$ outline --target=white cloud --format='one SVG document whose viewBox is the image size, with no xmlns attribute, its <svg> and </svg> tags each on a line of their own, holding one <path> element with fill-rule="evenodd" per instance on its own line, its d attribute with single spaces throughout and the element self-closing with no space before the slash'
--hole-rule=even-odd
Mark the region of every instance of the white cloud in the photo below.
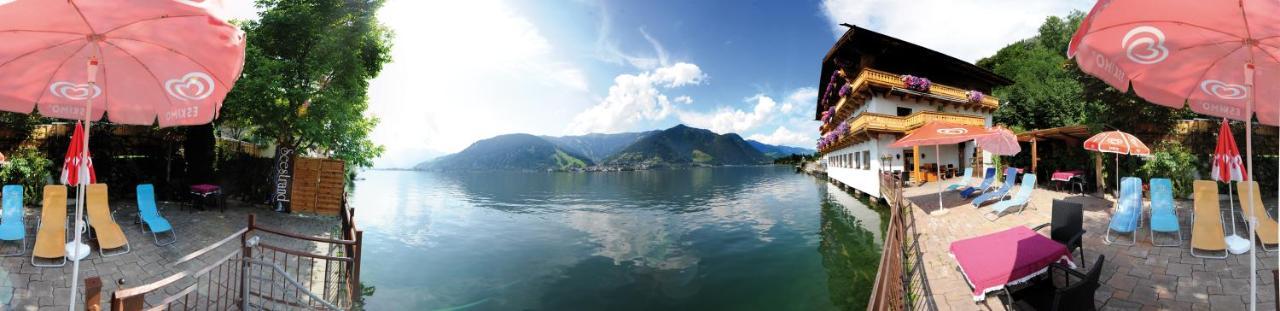
<svg viewBox="0 0 1280 311">
<path fill-rule="evenodd" d="M 800 107 L 808 107 L 814 105 L 817 99 L 818 92 L 816 88 L 812 87 L 804 87 L 795 90 L 786 97 L 780 109 L 781 113 L 788 114 L 794 111 L 803 111 L 803 109 L 796 109 Z"/>
<path fill-rule="evenodd" d="M 767 135 L 757 134 L 749 136 L 748 139 L 759 141 L 767 144 L 811 148 L 814 143 L 814 137 L 792 131 L 785 126 L 779 126 L 775 131 Z"/>
<path fill-rule="evenodd" d="M 942 52 L 970 62 L 992 55 L 1010 42 L 1033 36 L 1046 17 L 1053 15 L 1062 16 L 1073 10 L 1087 11 L 1095 1 L 1085 0 L 916 0 L 912 1 L 890 0 L 824 0 L 821 8 L 831 25 L 836 36 L 842 35 L 846 29 L 839 23 L 847 23 L 870 29 Z"/>
<path fill-rule="evenodd" d="M 674 99 L 674 102 L 687 105 L 692 103 L 693 101 L 691 97 L 687 96 L 679 96 Z"/>
<path fill-rule="evenodd" d="M 777 106 L 776 100 L 762 94 L 758 94 L 746 99 L 746 102 L 756 102 L 751 111 L 745 111 L 724 106 L 719 107 L 713 113 L 705 113 L 681 111 L 677 115 L 681 122 L 694 127 L 703 128 L 719 133 L 742 133 L 754 129 L 772 118 Z"/>
<path fill-rule="evenodd" d="M 682 62 L 673 65 L 635 74 L 625 74 L 617 76 L 603 101 L 577 114 L 568 128 L 568 132 L 576 134 L 593 133 L 609 133 L 632 130 L 643 121 L 655 121 L 667 118 L 673 111 L 670 98 L 661 91 L 687 85 L 701 84 L 706 77 L 697 65 Z"/>
<path fill-rule="evenodd" d="M 590 84 L 584 71 L 567 59 L 559 44 L 546 37 L 536 24 L 512 6 L 500 0 L 437 1 L 389 0 L 379 12 L 379 19 L 395 33 L 392 60 L 370 86 L 370 113 L 382 121 L 370 136 L 375 142 L 386 146 L 386 153 L 374 162 L 378 167 L 404 167 L 426 159 L 429 155 L 459 151 L 478 139 L 514 132 L 554 133 L 538 132 L 563 128 L 564 116 L 573 114 L 591 104 Z"/>
</svg>

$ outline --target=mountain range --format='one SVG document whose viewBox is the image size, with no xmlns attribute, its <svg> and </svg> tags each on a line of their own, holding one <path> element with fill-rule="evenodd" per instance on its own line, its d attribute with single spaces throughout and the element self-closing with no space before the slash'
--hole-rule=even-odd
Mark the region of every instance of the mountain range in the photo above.
<svg viewBox="0 0 1280 311">
<path fill-rule="evenodd" d="M 557 170 L 618 169 L 681 166 L 749 165 L 770 163 L 772 159 L 797 154 L 812 154 L 813 150 L 794 147 L 772 145 L 744 139 L 737 134 L 719 134 L 703 129 L 679 125 L 668 129 L 643 132 L 608 134 L 591 134 L 575 136 L 538 136 L 527 134 L 507 134 L 477 141 L 460 152 L 418 164 L 415 168 L 422 170 L 456 171 L 473 170 Z"/>
</svg>

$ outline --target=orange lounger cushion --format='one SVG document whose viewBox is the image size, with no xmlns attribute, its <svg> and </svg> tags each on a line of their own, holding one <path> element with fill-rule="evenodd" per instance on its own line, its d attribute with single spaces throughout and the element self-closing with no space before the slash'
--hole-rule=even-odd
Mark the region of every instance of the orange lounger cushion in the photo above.
<svg viewBox="0 0 1280 311">
<path fill-rule="evenodd" d="M 61 258 L 65 256 L 67 205 L 67 191 L 65 186 L 59 185 L 47 185 L 44 189 L 40 226 L 37 233 L 33 253 L 34 257 L 49 259 Z"/>
<path fill-rule="evenodd" d="M 103 249 L 113 249 L 126 246 L 128 242 L 121 228 L 113 219 L 108 208 L 108 194 L 106 184 L 93 184 L 88 186 L 87 191 L 87 196 L 86 211 L 90 225 L 94 231 L 100 248 Z"/>
<path fill-rule="evenodd" d="M 1258 222 L 1256 229 L 1256 235 L 1263 244 L 1274 245 L 1280 243 L 1280 237 L 1277 236 L 1278 228 L 1277 221 L 1267 213 L 1263 204 L 1261 195 L 1256 181 L 1237 182 L 1237 188 L 1239 196 L 1241 200 L 1238 205 L 1243 216 L 1247 217 L 1251 215 L 1250 208 L 1247 203 L 1252 202 L 1252 214 L 1257 216 Z M 1248 196 L 1251 192 L 1252 197 Z M 1249 201 L 1245 201 L 1247 197 Z"/>
<path fill-rule="evenodd" d="M 1198 250 L 1215 251 L 1225 251 L 1226 247 L 1220 209 L 1218 187 L 1214 181 L 1198 180 L 1193 184 L 1194 194 L 1194 211 L 1195 215 L 1192 233 L 1191 247 Z"/>
</svg>

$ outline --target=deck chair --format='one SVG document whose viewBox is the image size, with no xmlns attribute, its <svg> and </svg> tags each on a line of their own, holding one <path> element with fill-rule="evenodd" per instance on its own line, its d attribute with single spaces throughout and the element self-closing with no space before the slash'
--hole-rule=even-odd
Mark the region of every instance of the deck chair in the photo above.
<svg viewBox="0 0 1280 311">
<path fill-rule="evenodd" d="M 1046 311 L 1067 310 L 1079 311 L 1096 310 L 1095 302 L 1096 290 L 1101 287 L 1100 278 L 1100 272 L 1106 260 L 1104 255 L 1098 255 L 1095 261 L 1095 266 L 1086 272 L 1077 271 L 1058 263 L 1051 264 L 1047 269 L 1048 276 L 1019 291 L 1012 293 L 1010 297 L 1014 304 L 1012 309 L 1021 310 L 1042 310 Z M 1064 280 L 1065 285 L 1058 285 L 1056 280 Z"/>
<path fill-rule="evenodd" d="M 1001 216 L 1005 212 L 1010 210 L 1014 207 L 1019 207 L 1019 214 L 1028 204 L 1037 181 L 1036 175 L 1032 174 L 1025 174 L 1022 179 L 1021 186 L 1016 194 L 1015 194 L 1008 200 L 1000 201 L 991 206 L 992 211 L 983 217 L 990 221 L 993 221 Z"/>
<path fill-rule="evenodd" d="M 1055 199 L 1052 202 L 1052 207 L 1051 222 L 1040 225 L 1034 228 L 1033 231 L 1038 231 L 1046 227 L 1050 227 L 1050 238 L 1066 246 L 1069 252 L 1079 251 L 1080 264 L 1081 268 L 1085 266 L 1084 260 L 1085 256 L 1083 249 L 1083 243 L 1084 235 L 1087 231 L 1083 227 L 1083 204 Z"/>
<path fill-rule="evenodd" d="M 1121 192 L 1119 200 L 1104 238 L 1107 243 L 1119 245 L 1134 245 L 1138 237 L 1137 228 L 1140 227 L 1142 208 L 1142 180 L 1137 177 L 1124 177 L 1121 181 Z M 1118 234 L 1133 234 L 1133 240 L 1126 244 L 1122 243 L 1118 243 Z M 1111 232 L 1117 233 L 1117 237 L 1112 237 Z"/>
<path fill-rule="evenodd" d="M 1190 247 L 1191 255 L 1199 258 L 1222 259 L 1227 257 L 1228 253 L 1226 247 L 1222 216 L 1221 218 L 1220 201 L 1217 182 L 1208 180 L 1196 180 L 1193 184 L 1193 224 Z M 1207 252 L 1221 252 L 1221 255 L 1215 255 Z"/>
<path fill-rule="evenodd" d="M 62 185 L 48 185 L 44 187 L 42 208 L 32 255 L 32 265 L 39 267 L 59 267 L 65 265 L 67 259 L 66 255 L 67 207 L 67 188 Z M 57 264 L 51 264 L 46 261 L 61 259 Z M 44 259 L 45 263 L 39 262 L 38 259 Z"/>
<path fill-rule="evenodd" d="M 0 241 L 20 241 L 20 247 L 17 252 L 0 254 L 0 256 L 16 256 L 21 255 L 25 252 L 27 245 L 24 215 L 23 196 L 23 187 L 20 185 L 5 185 L 3 188 L 3 205 L 0 211 Z"/>
<path fill-rule="evenodd" d="M 998 201 L 1008 195 L 1010 190 L 1016 185 L 1017 168 L 1010 167 L 1006 169 L 1005 177 L 1002 186 L 994 191 L 981 194 L 971 202 L 974 207 L 980 207 L 986 203 Z"/>
<path fill-rule="evenodd" d="M 86 191 L 86 211 L 91 231 L 91 239 L 97 240 L 100 256 L 107 257 L 124 254 L 130 252 L 130 246 L 121 228 L 115 221 L 109 209 L 107 186 L 103 184 L 89 184 Z M 115 250 L 110 253 L 106 250 Z"/>
<path fill-rule="evenodd" d="M 980 185 L 976 187 L 970 186 L 961 191 L 961 196 L 966 199 L 967 199 L 987 191 L 990 187 L 994 181 L 996 172 L 995 168 L 987 168 L 985 172 L 984 178 Z"/>
<path fill-rule="evenodd" d="M 156 245 L 161 246 L 171 244 L 177 241 L 177 235 L 175 230 L 166 219 L 159 214 L 157 209 L 154 192 L 154 186 L 151 184 L 141 184 L 136 187 L 139 212 L 138 216 L 140 225 L 143 229 L 143 231 L 152 233 Z M 170 238 L 162 241 L 159 237 L 160 233 L 165 233 L 167 232 Z"/>
<path fill-rule="evenodd" d="M 961 180 L 956 183 L 949 185 L 944 191 L 951 191 L 959 189 L 962 187 L 967 187 L 971 181 L 971 177 L 973 174 L 973 168 L 965 168 L 964 174 L 961 178 Z"/>
<path fill-rule="evenodd" d="M 1237 188 L 1240 201 L 1238 205 L 1242 216 L 1248 217 L 1247 203 L 1246 199 L 1249 192 L 1247 188 L 1253 189 L 1251 199 L 1253 212 L 1258 219 L 1255 230 L 1260 247 L 1267 252 L 1275 252 L 1280 241 L 1280 237 L 1277 236 L 1278 228 L 1277 221 L 1268 214 L 1263 204 L 1261 194 L 1256 181 L 1245 181 L 1241 182 L 1237 182 Z"/>
<path fill-rule="evenodd" d="M 1175 247 L 1181 245 L 1181 233 L 1180 226 L 1173 198 L 1173 192 L 1171 180 L 1166 178 L 1154 178 L 1150 180 L 1150 195 L 1151 199 L 1150 208 L 1150 224 L 1149 229 L 1151 236 L 1151 241 L 1154 246 L 1162 246 Z M 1175 240 L 1170 244 L 1163 244 L 1159 243 L 1156 237 L 1156 233 L 1175 234 Z"/>
</svg>

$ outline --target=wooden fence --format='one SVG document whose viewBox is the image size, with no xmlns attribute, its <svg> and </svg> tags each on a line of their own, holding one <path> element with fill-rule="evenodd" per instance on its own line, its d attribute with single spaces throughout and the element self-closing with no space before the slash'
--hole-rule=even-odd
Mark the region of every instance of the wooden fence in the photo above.
<svg viewBox="0 0 1280 311">
<path fill-rule="evenodd" d="M 909 276 L 904 273 L 908 264 L 903 260 L 909 257 L 905 246 L 907 237 L 905 215 L 909 206 L 904 200 L 902 190 L 904 181 L 889 172 L 882 172 L 880 176 L 881 194 L 887 203 L 890 211 L 890 217 L 883 244 L 882 254 L 868 305 L 868 310 L 905 310 L 910 309 L 907 293 L 909 292 Z"/>
<path fill-rule="evenodd" d="M 291 208 L 293 212 L 300 212 L 330 215 L 338 215 L 344 199 L 345 187 L 345 166 L 341 160 L 317 158 L 297 157 L 294 162 L 293 173 L 293 182 L 291 192 Z"/>
</svg>

